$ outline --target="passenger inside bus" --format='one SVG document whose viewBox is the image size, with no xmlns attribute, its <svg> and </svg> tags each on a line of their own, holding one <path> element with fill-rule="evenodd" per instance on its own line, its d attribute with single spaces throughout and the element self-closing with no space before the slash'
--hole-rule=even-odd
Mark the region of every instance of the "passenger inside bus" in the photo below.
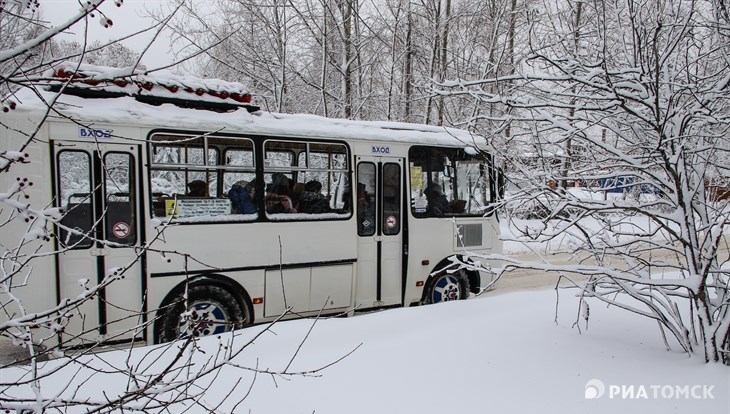
<svg viewBox="0 0 730 414">
<path fill-rule="evenodd" d="M 290 179 L 281 173 L 274 173 L 272 176 L 272 182 L 267 185 L 265 201 L 267 213 L 275 214 L 280 213 L 295 213 L 297 212 L 293 207 L 290 195 Z"/>
<path fill-rule="evenodd" d="M 192 197 L 205 197 L 207 194 L 207 185 L 204 181 L 200 180 L 195 180 L 188 183 L 188 187 L 189 191 L 186 195 Z"/>
<path fill-rule="evenodd" d="M 440 185 L 431 182 L 424 191 L 428 202 L 427 211 L 434 216 L 443 216 L 450 212 L 449 201 L 443 193 Z"/>
<path fill-rule="evenodd" d="M 300 205 L 301 200 L 305 185 L 306 184 L 299 182 L 293 184 L 292 189 L 292 196 L 291 196 L 293 208 L 300 212 L 301 212 Z"/>
<path fill-rule="evenodd" d="M 321 192 L 322 184 L 316 180 L 312 180 L 305 184 L 301 199 L 299 206 L 299 212 L 310 214 L 319 214 L 331 212 L 332 210 L 329 205 L 329 201 Z"/>
<path fill-rule="evenodd" d="M 450 205 L 450 209 L 452 213 L 458 214 L 462 214 L 465 213 L 466 205 L 466 200 L 465 200 L 455 199 L 457 200 L 452 200 L 449 205 Z"/>
<path fill-rule="evenodd" d="M 232 214 L 251 214 L 256 213 L 255 190 L 252 184 L 244 180 L 240 180 L 234 184 L 228 192 L 228 196 L 231 201 Z"/>
</svg>

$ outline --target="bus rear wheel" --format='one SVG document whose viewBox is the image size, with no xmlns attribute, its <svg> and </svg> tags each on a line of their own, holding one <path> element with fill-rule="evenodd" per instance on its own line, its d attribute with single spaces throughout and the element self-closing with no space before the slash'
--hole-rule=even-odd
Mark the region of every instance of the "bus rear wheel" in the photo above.
<svg viewBox="0 0 730 414">
<path fill-rule="evenodd" d="M 427 304 L 431 304 L 450 301 L 460 300 L 468 298 L 469 294 L 469 281 L 465 274 L 461 271 L 450 273 L 445 271 L 433 277 L 428 286 L 424 302 Z"/>
<path fill-rule="evenodd" d="M 187 310 L 182 292 L 175 297 L 162 316 L 159 332 L 159 342 L 168 342 L 176 339 L 220 334 L 229 331 L 240 328 L 251 322 L 248 316 L 248 310 L 241 306 L 235 296 L 222 287 L 215 285 L 193 285 L 188 288 Z"/>
</svg>

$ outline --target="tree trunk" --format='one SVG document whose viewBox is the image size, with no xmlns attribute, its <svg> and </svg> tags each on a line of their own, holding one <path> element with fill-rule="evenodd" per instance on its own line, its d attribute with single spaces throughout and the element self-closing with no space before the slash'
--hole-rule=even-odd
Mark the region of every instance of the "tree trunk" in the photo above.
<svg viewBox="0 0 730 414">
<path fill-rule="evenodd" d="M 432 46 L 430 62 L 429 81 L 433 81 L 436 76 L 439 57 L 440 37 L 441 11 L 441 2 L 439 1 L 434 11 L 434 20 L 436 24 L 435 34 Z M 431 115 L 434 99 L 433 95 L 429 92 L 426 102 L 424 124 L 431 124 Z"/>
<path fill-rule="evenodd" d="M 280 6 L 280 0 L 275 0 L 274 5 L 274 10 L 275 28 L 277 37 L 276 39 L 280 66 L 279 71 L 279 86 L 277 96 L 277 101 L 276 108 L 277 112 L 285 112 L 286 108 L 285 100 L 287 93 L 287 76 L 286 71 L 287 49 L 286 51 L 287 44 L 286 11 L 286 6 Z"/>
<path fill-rule="evenodd" d="M 413 74 L 413 42 L 412 38 L 413 24 L 413 19 L 411 2 L 408 0 L 406 38 L 405 45 L 405 63 L 403 84 L 404 96 L 404 121 L 409 122 L 411 121 L 411 106 L 412 96 Z"/>
<path fill-rule="evenodd" d="M 512 0 L 510 8 L 510 20 L 508 35 L 509 74 L 515 74 L 515 38 L 516 18 L 517 0 Z M 511 135 L 511 123 L 507 123 L 505 127 L 504 134 L 507 143 L 509 143 Z"/>
<path fill-rule="evenodd" d="M 564 154 L 562 154 L 561 177 L 560 185 L 564 189 L 568 188 L 568 182 L 567 178 L 571 168 L 573 155 L 572 150 L 572 138 L 568 137 L 564 144 Z M 577 2 L 574 24 L 573 40 L 574 52 L 577 58 L 579 53 L 580 31 L 582 8 L 582 2 Z M 575 113 L 574 106 L 571 105 L 569 112 L 569 120 L 573 120 Z M 576 91 L 574 87 L 572 91 Z"/>
<path fill-rule="evenodd" d="M 329 24 L 328 24 L 330 12 L 329 7 L 329 3 L 323 3 L 323 4 L 322 39 L 321 69 L 320 84 L 321 101 L 323 110 L 323 116 L 328 117 L 328 112 L 327 95 L 326 91 L 327 83 L 328 50 L 329 41 L 328 39 L 329 31 L 328 33 Z"/>
<path fill-rule="evenodd" d="M 342 0 L 340 3 L 340 9 L 342 18 L 343 40 L 343 48 L 342 65 L 343 77 L 342 81 L 343 107 L 344 117 L 348 119 L 352 117 L 352 31 L 352 0 Z"/>
<path fill-rule="evenodd" d="M 441 36 L 439 82 L 443 83 L 447 75 L 447 64 L 448 42 L 449 26 L 451 15 L 451 0 L 445 0 L 442 2 L 443 6 L 443 20 Z M 438 105 L 438 116 L 437 125 L 444 125 L 445 109 L 444 107 L 445 103 L 445 97 L 440 95 Z"/>
</svg>

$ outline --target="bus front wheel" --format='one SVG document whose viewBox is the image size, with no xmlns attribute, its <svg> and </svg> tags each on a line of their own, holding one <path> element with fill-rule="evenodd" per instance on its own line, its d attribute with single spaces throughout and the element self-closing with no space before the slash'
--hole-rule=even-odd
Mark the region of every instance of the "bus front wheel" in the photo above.
<svg viewBox="0 0 730 414">
<path fill-rule="evenodd" d="M 465 274 L 461 271 L 450 273 L 443 271 L 432 278 L 428 286 L 424 302 L 430 304 L 465 299 L 469 297 L 469 281 Z"/>
<path fill-rule="evenodd" d="M 159 333 L 160 342 L 166 342 L 181 338 L 215 335 L 243 327 L 250 322 L 247 309 L 242 308 L 235 296 L 222 287 L 215 285 L 201 285 L 191 285 L 187 292 L 187 309 L 183 291 L 173 299 L 162 316 Z"/>
</svg>

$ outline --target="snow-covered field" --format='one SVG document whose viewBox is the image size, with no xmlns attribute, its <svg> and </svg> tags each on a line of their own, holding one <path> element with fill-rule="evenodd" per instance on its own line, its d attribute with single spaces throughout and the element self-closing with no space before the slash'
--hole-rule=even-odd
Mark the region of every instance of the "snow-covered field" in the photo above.
<svg viewBox="0 0 730 414">
<path fill-rule="evenodd" d="M 255 412 L 371 413 L 376 412 L 441 413 L 525 412 L 560 413 L 611 413 L 618 412 L 664 413 L 671 411 L 730 412 L 730 371 L 727 367 L 703 364 L 700 357 L 691 358 L 675 352 L 666 352 L 653 323 L 616 310 L 595 309 L 588 331 L 581 335 L 572 325 L 575 308 L 565 296 L 559 325 L 554 324 L 555 291 L 547 290 L 417 308 L 392 310 L 348 319 L 336 319 L 319 322 L 312 337 L 302 351 L 298 367 L 306 369 L 328 361 L 362 343 L 355 353 L 322 373 L 321 378 L 295 378 L 290 381 L 278 381 L 278 389 L 270 378 L 260 377 L 247 404 Z M 673 386 L 712 386 L 713 400 L 660 399 L 632 400 L 610 399 L 610 385 L 641 386 L 664 385 Z M 286 362 L 297 341 L 309 327 L 309 321 L 296 321 L 283 324 L 275 329 L 279 336 L 270 336 L 253 352 L 264 365 L 275 367 Z M 600 399 L 585 399 L 586 383 L 594 378 L 606 384 L 606 394 Z"/>
<path fill-rule="evenodd" d="M 389 310 L 355 317 L 319 320 L 292 365 L 290 370 L 310 370 L 324 365 L 357 348 L 350 356 L 314 376 L 282 378 L 259 374 L 247 399 L 233 412 L 272 413 L 482 413 L 486 412 L 545 413 L 652 413 L 689 412 L 730 413 L 730 368 L 717 364 L 704 364 L 700 355 L 691 357 L 675 351 L 666 351 L 653 322 L 618 310 L 594 306 L 589 327 L 582 334 L 572 327 L 576 311 L 575 300 L 568 291 L 561 291 L 558 324 L 554 323 L 556 294 L 553 289 L 531 292 L 520 292 L 415 308 Z M 240 364 L 275 370 L 284 370 L 312 323 L 311 319 L 280 323 L 272 328 L 275 334 L 266 333 L 234 361 Z M 236 395 L 243 396 L 254 378 L 251 372 L 227 366 L 215 381 L 204 400 L 224 412 L 231 412 L 234 401 L 219 405 L 218 400 L 241 378 Z M 104 381 L 95 376 L 84 393 L 93 396 L 111 392 L 116 381 Z M 244 341 L 263 329 L 259 326 L 237 332 L 237 341 Z M 213 354 L 219 343 L 215 337 L 200 341 L 209 356 Z M 586 387 L 601 380 L 605 391 L 600 398 L 586 399 L 600 388 Z M 105 361 L 123 361 L 124 354 L 102 353 Z M 23 368 L 12 368 L 0 373 L 4 382 Z M 148 354 L 154 358 L 155 352 L 147 348 L 137 351 L 137 357 Z M 61 361 L 49 362 L 53 367 Z"/>
</svg>

